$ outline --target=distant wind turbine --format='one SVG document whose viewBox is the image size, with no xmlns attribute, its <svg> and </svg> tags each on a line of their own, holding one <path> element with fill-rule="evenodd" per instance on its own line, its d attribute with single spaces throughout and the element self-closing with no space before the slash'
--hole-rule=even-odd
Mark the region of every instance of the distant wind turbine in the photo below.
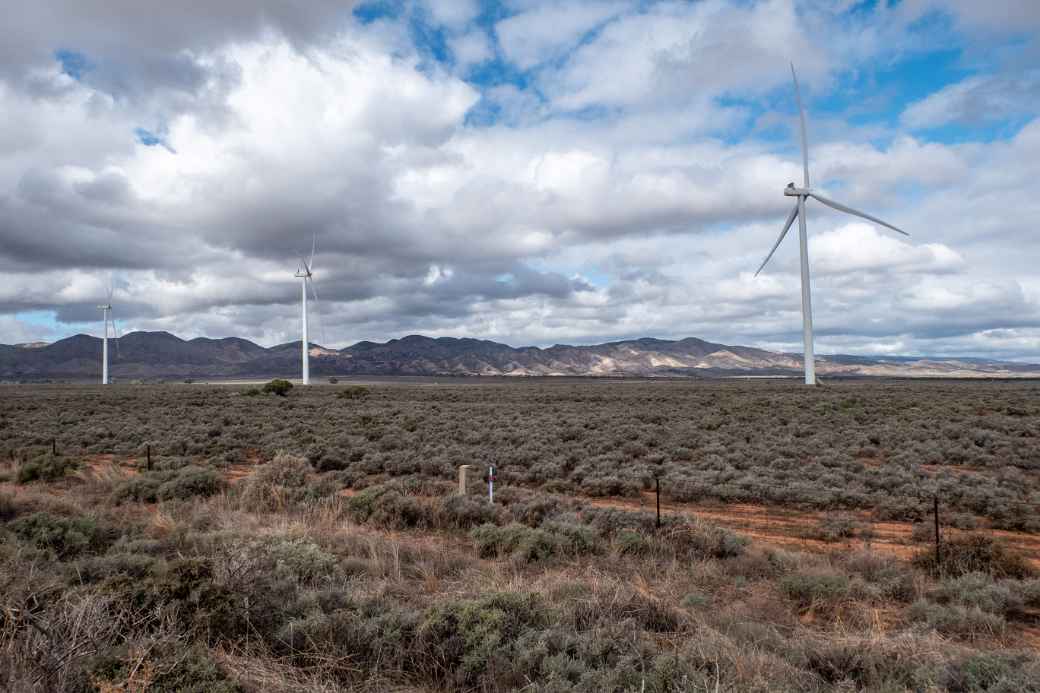
<svg viewBox="0 0 1040 693">
<path fill-rule="evenodd" d="M 810 197 L 836 210 L 860 217 L 881 225 L 904 235 L 909 236 L 906 232 L 880 219 L 824 197 L 811 189 L 809 180 L 808 151 L 805 116 L 795 69 L 792 62 L 791 69 L 800 119 L 801 148 L 803 164 L 804 186 L 798 189 L 792 181 L 784 190 L 784 195 L 797 197 L 796 204 L 789 214 L 782 231 L 768 255 L 755 273 L 756 278 L 773 255 L 797 217 L 799 221 L 799 237 L 803 328 L 805 385 L 816 385 L 814 356 L 810 277 L 807 243 L 806 216 L 806 201 Z"/>
<path fill-rule="evenodd" d="M 316 310 L 321 311 L 318 307 L 318 298 L 313 279 L 313 266 L 316 248 L 316 234 L 312 239 L 312 250 L 309 261 L 301 257 L 301 266 L 297 271 L 294 276 L 301 279 L 302 299 L 302 385 L 310 385 L 309 367 L 308 306 L 308 285 L 313 296 Z"/>
<path fill-rule="evenodd" d="M 114 291 L 113 285 L 110 281 L 110 286 L 107 295 L 106 303 L 97 307 L 103 311 L 103 319 L 104 327 L 102 345 L 102 384 L 105 385 L 109 384 L 109 366 L 108 347 L 109 325 L 111 321 L 113 332 L 113 336 L 118 338 L 114 317 L 112 317 L 112 299 Z"/>
</svg>

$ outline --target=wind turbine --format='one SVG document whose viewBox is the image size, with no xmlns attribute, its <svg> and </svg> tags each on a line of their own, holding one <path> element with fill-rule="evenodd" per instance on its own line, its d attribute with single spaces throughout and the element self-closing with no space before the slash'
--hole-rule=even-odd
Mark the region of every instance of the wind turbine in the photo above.
<svg viewBox="0 0 1040 693">
<path fill-rule="evenodd" d="M 782 231 L 773 247 L 755 274 L 756 278 L 773 255 L 797 217 L 799 223 L 799 238 L 803 327 L 804 357 L 805 385 L 816 385 L 814 356 L 810 276 L 807 243 L 806 216 L 806 202 L 810 197 L 833 209 L 863 218 L 907 236 L 906 232 L 880 219 L 824 197 L 813 190 L 810 186 L 805 116 L 795 69 L 792 62 L 791 69 L 800 121 L 801 146 L 803 165 L 803 187 L 798 189 L 792 181 L 784 190 L 784 195 L 797 198 L 796 203 L 789 214 Z"/>
<path fill-rule="evenodd" d="M 110 315 L 112 312 L 112 305 L 111 305 L 114 288 L 110 281 L 110 286 L 105 304 L 97 306 L 103 311 L 104 330 L 102 344 L 102 384 L 105 385 L 109 384 L 109 371 L 108 342 Z M 112 318 L 113 335 L 117 336 L 114 318 Z"/>
<path fill-rule="evenodd" d="M 318 309 L 318 299 L 313 280 L 313 265 L 316 247 L 316 234 L 312 239 L 312 250 L 309 261 L 301 257 L 301 266 L 297 271 L 294 276 L 301 279 L 302 301 L 302 385 L 310 385 L 309 370 L 308 308 L 307 304 L 309 287 L 314 299 L 316 309 Z"/>
</svg>

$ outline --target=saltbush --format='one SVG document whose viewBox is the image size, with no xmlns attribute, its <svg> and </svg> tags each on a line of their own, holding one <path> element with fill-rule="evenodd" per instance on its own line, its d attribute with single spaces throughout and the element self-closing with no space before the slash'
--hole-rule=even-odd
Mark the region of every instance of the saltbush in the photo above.
<svg viewBox="0 0 1040 693">
<path fill-rule="evenodd" d="M 915 565 L 937 576 L 959 576 L 974 572 L 986 573 L 997 578 L 1027 578 L 1035 575 L 1036 571 L 1024 558 L 1008 550 L 1005 545 L 990 537 L 982 535 L 967 535 L 950 539 L 942 543 L 938 563 L 934 549 L 927 549 L 920 552 L 912 559 Z"/>
<path fill-rule="evenodd" d="M 263 386 L 263 392 L 273 394 L 284 397 L 292 390 L 293 385 L 290 381 L 282 379 L 275 379 L 270 381 Z"/>
<path fill-rule="evenodd" d="M 49 456 L 24 463 L 18 468 L 17 481 L 22 484 L 38 480 L 45 481 L 54 481 L 64 477 L 70 470 L 74 470 L 76 466 L 74 462 L 61 457 Z"/>
<path fill-rule="evenodd" d="M 20 539 L 38 548 L 52 553 L 62 560 L 89 553 L 98 553 L 103 551 L 118 538 L 118 533 L 114 528 L 100 524 L 90 517 L 64 517 L 42 512 L 37 512 L 30 515 L 18 518 L 8 524 L 8 528 Z"/>
</svg>

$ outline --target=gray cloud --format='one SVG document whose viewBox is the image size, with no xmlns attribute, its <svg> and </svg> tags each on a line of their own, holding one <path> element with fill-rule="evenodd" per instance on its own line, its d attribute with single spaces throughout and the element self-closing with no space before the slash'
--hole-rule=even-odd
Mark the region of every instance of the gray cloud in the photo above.
<svg viewBox="0 0 1040 693">
<path fill-rule="evenodd" d="M 206 16 L 156 3 L 46 3 L 25 8 L 3 30 L 0 130 L 0 313 L 54 310 L 59 326 L 0 315 L 0 343 L 93 328 L 112 272 L 121 329 L 166 329 L 187 337 L 239 335 L 270 343 L 297 339 L 299 284 L 292 273 L 317 234 L 321 321 L 332 345 L 418 332 L 494 338 L 516 344 L 595 341 L 636 336 L 690 336 L 798 349 L 800 328 L 797 265 L 791 239 L 758 280 L 750 276 L 775 238 L 788 204 L 780 189 L 800 173 L 790 142 L 717 139 L 745 111 L 716 100 L 731 91 L 764 98 L 787 80 L 783 58 L 796 49 L 810 90 L 826 84 L 841 69 L 905 41 L 901 11 L 878 8 L 878 29 L 847 26 L 832 12 L 807 13 L 789 1 L 732 5 L 714 0 L 689 6 L 666 3 L 645 13 L 629 4 L 591 40 L 572 51 L 575 36 L 610 13 L 565 26 L 541 21 L 538 43 L 553 54 L 532 76 L 549 99 L 504 86 L 482 92 L 422 56 L 393 21 L 360 27 L 343 3 L 218 3 Z M 820 120 L 812 160 L 820 185 L 835 196 L 888 217 L 915 233 L 908 244 L 814 208 L 811 215 L 817 319 L 823 343 L 846 351 L 971 350 L 1021 356 L 1038 343 L 1040 292 L 1030 261 L 1040 249 L 1026 220 L 1035 216 L 1040 124 L 1032 121 L 1012 141 L 948 145 L 899 136 L 879 147 L 876 130 Z M 442 22 L 451 37 L 468 36 L 475 5 L 432 2 L 418 14 Z M 78 82 L 57 72 L 57 49 L 80 51 L 92 64 Z M 474 126 L 467 119 L 481 98 L 495 100 L 508 111 L 496 125 Z M 176 153 L 135 141 L 136 126 L 160 132 Z M 518 69 L 535 65 L 541 48 L 513 44 Z M 791 125 L 790 113 L 766 112 L 761 121 Z M 1004 95 L 1027 117 L 1037 113 L 1031 102 Z M 525 0 L 516 11 L 537 16 L 547 8 Z M 573 115 L 585 107 L 605 108 L 604 118 Z M 828 40 L 805 46 L 809 32 Z"/>
</svg>

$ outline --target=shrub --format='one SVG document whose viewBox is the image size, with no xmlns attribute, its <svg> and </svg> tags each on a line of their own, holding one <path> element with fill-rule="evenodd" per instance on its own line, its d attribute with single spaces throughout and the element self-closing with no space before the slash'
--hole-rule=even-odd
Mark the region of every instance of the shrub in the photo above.
<svg viewBox="0 0 1040 693">
<path fill-rule="evenodd" d="M 1040 693 L 1040 664 L 1025 653 L 1005 652 L 983 652 L 971 654 L 949 665 L 943 673 L 939 684 L 946 690 L 956 693 Z"/>
<path fill-rule="evenodd" d="M 270 510 L 290 506 L 303 500 L 310 495 L 305 487 L 310 467 L 304 458 L 279 452 L 272 461 L 262 466 L 242 485 L 239 497 L 243 507 L 255 510 Z"/>
<path fill-rule="evenodd" d="M 515 523 L 502 527 L 486 524 L 472 530 L 471 537 L 476 541 L 480 557 L 491 557 L 509 555 L 524 562 L 533 562 L 546 559 L 552 556 L 563 552 L 564 543 L 560 538 L 545 530 L 535 529 Z"/>
<path fill-rule="evenodd" d="M 1005 626 L 1004 617 L 992 613 L 988 613 L 977 607 L 965 607 L 957 605 L 944 605 L 928 602 L 922 599 L 913 603 L 907 613 L 911 621 L 925 624 L 930 628 L 944 635 L 958 636 L 973 639 L 979 637 L 991 637 L 1003 633 Z"/>
<path fill-rule="evenodd" d="M 454 495 L 446 498 L 441 505 L 441 512 L 443 516 L 443 524 L 448 527 L 460 529 L 467 529 L 484 524 L 499 524 L 503 519 L 505 512 L 500 506 L 490 504 L 482 497 L 477 497 L 470 495 Z"/>
<path fill-rule="evenodd" d="M 623 529 L 615 535 L 614 540 L 615 545 L 619 553 L 623 555 L 646 555 L 652 552 L 652 545 L 642 534 L 634 530 L 628 529 Z"/>
<path fill-rule="evenodd" d="M 684 519 L 677 521 L 671 521 L 665 525 L 659 544 L 666 544 L 680 558 L 713 558 L 722 559 L 736 557 L 743 553 L 747 544 L 747 540 L 725 529 L 699 520 Z"/>
<path fill-rule="evenodd" d="M 848 578 L 842 574 L 819 573 L 796 573 L 782 577 L 779 586 L 785 594 L 797 602 L 799 606 L 804 608 L 819 603 L 831 603 L 841 600 L 849 594 L 850 586 Z"/>
<path fill-rule="evenodd" d="M 147 473 L 125 479 L 117 484 L 113 490 L 112 499 L 117 504 L 126 501 L 130 501 L 154 503 L 158 501 L 158 489 L 163 482 L 164 474 Z"/>
<path fill-rule="evenodd" d="M 489 670 L 509 670 L 514 652 L 513 643 L 529 630 L 546 625 L 548 616 L 539 599 L 534 595 L 514 593 L 499 593 L 473 600 L 463 600 L 435 605 L 425 612 L 416 632 L 416 650 L 432 661 L 431 673 L 449 673 L 457 686 L 474 685 L 481 674 Z"/>
<path fill-rule="evenodd" d="M 930 598 L 941 603 L 976 607 L 986 612 L 1004 616 L 1020 612 L 1025 605 L 1023 595 L 1012 587 L 1013 581 L 996 582 L 989 575 L 977 572 L 967 574 L 957 578 L 945 580 L 929 594 Z"/>
<path fill-rule="evenodd" d="M 20 466 L 17 473 L 17 482 L 23 484 L 37 480 L 48 481 L 55 481 L 65 476 L 67 472 L 75 468 L 75 463 L 60 457 L 47 457 L 25 463 Z"/>
<path fill-rule="evenodd" d="M 359 400 L 367 398 L 371 394 L 369 388 L 361 385 L 352 385 L 342 389 L 337 395 L 340 399 L 353 400 Z"/>
<path fill-rule="evenodd" d="M 824 541 L 837 541 L 841 539 L 850 538 L 854 536 L 861 525 L 854 516 L 846 513 L 830 513 L 821 517 L 817 529 L 816 536 Z"/>
<path fill-rule="evenodd" d="M 1032 577 L 1037 572 L 1022 557 L 1009 551 L 1006 547 L 992 538 L 981 535 L 969 535 L 950 539 L 941 545 L 941 563 L 937 563 L 934 550 L 925 550 L 917 554 L 913 560 L 913 564 L 935 575 L 959 576 L 974 572 L 986 573 L 997 578 L 1023 578 Z"/>
<path fill-rule="evenodd" d="M 162 500 L 186 499 L 196 496 L 211 496 L 223 489 L 225 485 L 223 478 L 214 470 L 209 468 L 187 467 L 177 471 L 173 477 L 163 482 L 157 489 L 157 497 Z"/>
<path fill-rule="evenodd" d="M 433 524 L 430 510 L 414 497 L 406 496 L 393 486 L 384 484 L 367 488 L 349 499 L 347 504 L 348 510 L 357 522 L 367 522 L 391 529 L 401 529 L 409 527 L 427 527 Z"/>
<path fill-rule="evenodd" d="M 293 385 L 290 381 L 282 379 L 275 379 L 270 381 L 263 386 L 263 393 L 272 393 L 282 397 L 287 396 Z"/>
<path fill-rule="evenodd" d="M 130 501 L 154 503 L 163 500 L 186 499 L 195 496 L 211 496 L 224 488 L 225 482 L 218 472 L 212 469 L 188 465 L 179 469 L 148 472 L 126 479 L 118 483 L 113 490 L 112 498 L 115 503 Z"/>
<path fill-rule="evenodd" d="M 179 652 L 167 655 L 156 663 L 156 675 L 148 689 L 160 693 L 239 693 L 243 689 L 230 679 L 227 674 L 210 659 L 209 654 L 203 647 L 197 646 L 186 652 Z"/>
<path fill-rule="evenodd" d="M 338 384 L 340 380 L 336 377 L 329 377 L 328 380 L 329 384 Z"/>
<path fill-rule="evenodd" d="M 70 518 L 53 515 L 45 512 L 37 512 L 30 515 L 16 519 L 7 526 L 21 540 L 34 545 L 39 549 L 51 552 L 61 559 L 71 558 L 87 553 L 97 553 L 102 551 L 118 537 L 114 529 L 100 525 L 93 519 L 85 517 L 76 517 Z"/>
</svg>

